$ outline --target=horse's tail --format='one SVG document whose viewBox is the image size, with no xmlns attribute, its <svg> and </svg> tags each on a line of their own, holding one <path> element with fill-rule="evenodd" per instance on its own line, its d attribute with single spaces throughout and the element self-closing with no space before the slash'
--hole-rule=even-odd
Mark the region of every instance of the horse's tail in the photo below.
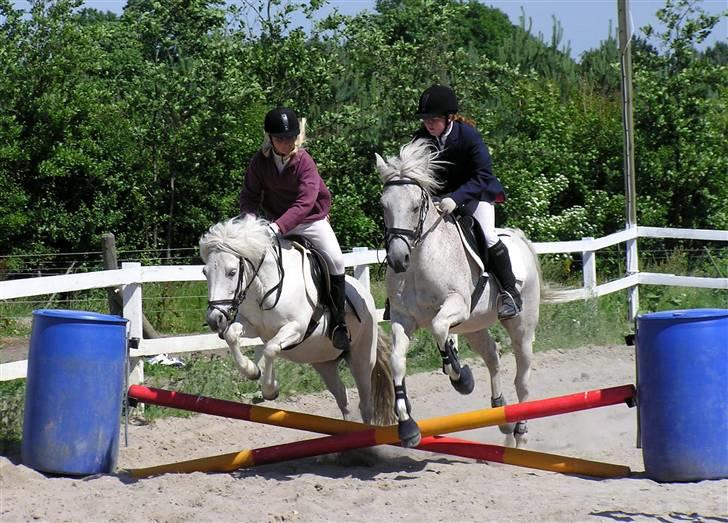
<svg viewBox="0 0 728 523">
<path fill-rule="evenodd" d="M 542 292 L 541 303 L 552 304 L 563 303 L 573 301 L 580 299 L 586 299 L 587 297 L 585 290 L 581 288 L 572 289 L 559 287 L 560 288 L 547 288 Z"/>
<path fill-rule="evenodd" d="M 389 336 L 386 335 L 381 326 L 378 326 L 377 339 L 377 350 L 375 366 L 372 371 L 372 400 L 373 414 L 372 423 L 376 425 L 384 426 L 396 423 L 396 419 L 394 410 L 395 404 L 392 371 L 391 366 L 391 357 L 392 349 Z"/>
<path fill-rule="evenodd" d="M 544 282 L 541 264 L 537 253 L 532 243 L 521 229 L 515 228 L 510 228 L 509 230 L 513 236 L 517 237 L 526 245 L 531 255 L 536 271 L 539 284 L 539 289 L 542 302 L 544 294 L 548 292 L 544 285 Z"/>
</svg>

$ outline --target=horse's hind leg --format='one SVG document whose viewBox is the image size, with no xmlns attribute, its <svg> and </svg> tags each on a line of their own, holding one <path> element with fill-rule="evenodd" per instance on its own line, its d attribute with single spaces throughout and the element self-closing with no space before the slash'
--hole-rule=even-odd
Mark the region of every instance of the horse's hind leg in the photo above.
<svg viewBox="0 0 728 523">
<path fill-rule="evenodd" d="M 510 336 L 512 348 L 516 362 L 516 374 L 514 382 L 519 402 L 529 401 L 529 385 L 531 368 L 532 352 L 532 348 L 535 328 L 526 328 L 528 327 L 523 318 L 519 317 L 514 321 L 505 321 L 503 324 Z M 515 438 L 517 447 L 525 446 L 527 442 L 527 422 L 524 420 L 518 422 L 513 433 Z"/>
<path fill-rule="evenodd" d="M 347 390 L 341 379 L 338 369 L 338 360 L 331 360 L 326 362 L 312 363 L 311 365 L 319 374 L 323 380 L 328 390 L 332 393 L 341 412 L 344 420 L 348 420 L 351 415 L 348 398 Z"/>
<path fill-rule="evenodd" d="M 376 339 L 372 339 L 372 336 L 362 336 L 361 338 L 352 340 L 351 349 L 347 359 L 347 362 L 356 385 L 359 396 L 359 409 L 361 414 L 362 420 L 365 424 L 371 424 L 373 415 L 372 378 L 372 371 L 374 367 L 376 359 Z"/>
<path fill-rule="evenodd" d="M 503 396 L 501 381 L 501 363 L 497 345 L 490 335 L 487 329 L 466 334 L 465 335 L 469 341 L 472 349 L 482 357 L 488 369 L 490 375 L 491 393 L 491 407 L 497 407 L 505 406 L 506 402 Z M 515 427 L 515 423 L 509 423 L 498 426 L 503 434 L 511 435 Z"/>
</svg>

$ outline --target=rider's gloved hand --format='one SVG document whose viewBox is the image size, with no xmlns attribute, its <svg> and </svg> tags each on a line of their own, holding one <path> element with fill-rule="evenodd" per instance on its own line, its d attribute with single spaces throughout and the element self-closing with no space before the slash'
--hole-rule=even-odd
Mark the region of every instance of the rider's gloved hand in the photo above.
<svg viewBox="0 0 728 523">
<path fill-rule="evenodd" d="M 274 222 L 271 222 L 269 226 L 275 235 L 280 235 L 280 229 L 278 225 Z"/>
<path fill-rule="evenodd" d="M 446 215 L 452 213 L 456 209 L 457 205 L 453 199 L 449 197 L 445 197 L 440 201 L 438 206 L 441 213 Z"/>
</svg>

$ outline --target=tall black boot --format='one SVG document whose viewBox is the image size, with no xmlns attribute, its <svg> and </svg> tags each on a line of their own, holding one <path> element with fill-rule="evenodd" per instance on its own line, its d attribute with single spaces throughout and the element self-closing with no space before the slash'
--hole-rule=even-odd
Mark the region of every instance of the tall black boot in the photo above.
<svg viewBox="0 0 728 523">
<path fill-rule="evenodd" d="M 516 283 L 512 268 L 508 250 L 500 239 L 497 243 L 488 249 L 489 257 L 489 266 L 498 281 L 501 291 L 498 302 L 498 318 L 502 320 L 514 318 L 521 312 L 522 302 L 520 294 L 516 287 Z"/>
<path fill-rule="evenodd" d="M 345 321 L 345 274 L 340 275 L 330 275 L 331 301 L 331 322 L 330 337 L 335 348 L 344 351 L 350 350 L 350 340 L 348 330 Z"/>
</svg>

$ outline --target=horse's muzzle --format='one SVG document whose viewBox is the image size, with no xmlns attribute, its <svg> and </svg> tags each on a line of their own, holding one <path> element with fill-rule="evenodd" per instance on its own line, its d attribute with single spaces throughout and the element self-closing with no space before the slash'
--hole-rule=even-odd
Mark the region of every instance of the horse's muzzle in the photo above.
<svg viewBox="0 0 728 523">
<path fill-rule="evenodd" d="M 397 256 L 393 257 L 388 255 L 387 261 L 388 265 L 397 273 L 404 273 L 408 269 L 410 258 L 408 253 L 403 256 Z"/>
<path fill-rule="evenodd" d="M 226 329 L 228 325 L 228 320 L 225 314 L 217 308 L 208 307 L 206 317 L 206 321 L 211 330 L 221 335 Z"/>
</svg>

